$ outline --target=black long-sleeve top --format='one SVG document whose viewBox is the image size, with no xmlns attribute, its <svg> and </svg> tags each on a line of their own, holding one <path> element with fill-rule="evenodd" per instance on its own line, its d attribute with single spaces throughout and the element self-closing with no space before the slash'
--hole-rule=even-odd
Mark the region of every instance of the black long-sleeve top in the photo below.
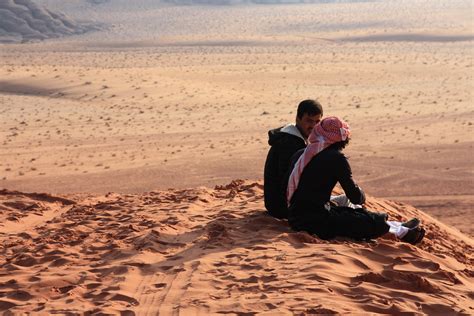
<svg viewBox="0 0 474 316">
<path fill-rule="evenodd" d="M 313 157 L 303 171 L 297 188 L 293 195 L 290 205 L 290 213 L 296 215 L 299 213 L 313 212 L 319 208 L 323 208 L 326 203 L 330 201 L 331 193 L 338 181 L 340 183 L 346 195 L 353 204 L 361 204 L 365 203 L 365 193 L 357 186 L 352 177 L 352 172 L 347 159 L 343 153 L 336 148 L 328 147 Z M 291 170 L 297 160 L 304 150 L 300 150 L 293 156 Z"/>
<path fill-rule="evenodd" d="M 293 155 L 299 150 L 306 147 L 304 139 L 285 132 L 281 132 L 281 128 L 269 131 L 269 143 L 271 146 L 266 159 L 264 171 L 264 200 L 266 209 L 274 216 L 281 218 L 288 218 L 288 209 L 285 195 L 288 181 L 288 170 Z"/>
</svg>

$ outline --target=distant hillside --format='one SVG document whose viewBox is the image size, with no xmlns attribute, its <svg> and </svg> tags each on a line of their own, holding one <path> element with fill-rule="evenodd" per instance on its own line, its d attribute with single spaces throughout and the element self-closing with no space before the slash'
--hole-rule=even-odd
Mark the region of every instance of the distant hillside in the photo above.
<svg viewBox="0 0 474 316">
<path fill-rule="evenodd" d="M 287 4 L 310 3 L 345 3 L 368 2 L 378 2 L 383 0 L 134 0 L 133 2 L 128 0 L 70 0 L 66 1 L 60 0 L 34 0 L 49 7 L 66 7 L 71 6 L 78 8 L 86 4 L 98 5 L 107 4 L 114 6 L 134 5 L 138 7 L 144 6 L 151 7 L 158 7 L 162 4 L 191 5 L 222 5 L 245 4 Z"/>
<path fill-rule="evenodd" d="M 111 1 L 109 0 L 87 0 L 87 2 L 94 4 L 100 4 L 105 3 Z"/>
<path fill-rule="evenodd" d="M 287 4 L 310 3 L 336 3 L 359 2 L 374 2 L 378 0 L 161 0 L 162 3 L 170 3 L 180 5 L 206 4 L 211 5 L 220 5 L 243 4 L 247 3 L 252 4 Z M 91 2 L 107 1 L 109 0 L 87 0 Z"/>
<path fill-rule="evenodd" d="M 18 42 L 34 40 L 40 40 L 76 34 L 81 34 L 95 28 L 89 25 L 80 24 L 61 13 L 57 12 L 53 12 L 40 5 L 30 0 L 0 0 L 0 42 Z"/>
</svg>

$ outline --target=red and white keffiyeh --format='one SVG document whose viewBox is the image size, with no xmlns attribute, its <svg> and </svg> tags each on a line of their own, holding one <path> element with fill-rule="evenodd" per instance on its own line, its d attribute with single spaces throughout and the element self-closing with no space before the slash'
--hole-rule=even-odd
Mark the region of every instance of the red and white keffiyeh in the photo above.
<svg viewBox="0 0 474 316">
<path fill-rule="evenodd" d="M 337 142 L 343 141 L 350 137 L 350 126 L 344 121 L 336 117 L 328 117 L 316 124 L 308 138 L 309 144 L 304 151 L 296 163 L 291 173 L 288 184 L 287 193 L 287 201 L 289 206 L 292 197 L 298 186 L 301 174 L 306 166 L 311 160 L 315 156 L 323 150 L 333 144 Z"/>
</svg>

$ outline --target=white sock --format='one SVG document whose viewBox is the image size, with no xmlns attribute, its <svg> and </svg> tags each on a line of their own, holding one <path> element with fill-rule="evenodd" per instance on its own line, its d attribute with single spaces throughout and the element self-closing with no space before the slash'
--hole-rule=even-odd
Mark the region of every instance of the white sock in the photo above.
<svg viewBox="0 0 474 316">
<path fill-rule="evenodd" d="M 402 223 L 397 221 L 388 221 L 386 222 L 390 227 L 389 232 L 395 235 L 396 237 L 401 239 L 402 238 L 407 234 L 410 229 L 408 227 L 402 226 Z"/>
</svg>

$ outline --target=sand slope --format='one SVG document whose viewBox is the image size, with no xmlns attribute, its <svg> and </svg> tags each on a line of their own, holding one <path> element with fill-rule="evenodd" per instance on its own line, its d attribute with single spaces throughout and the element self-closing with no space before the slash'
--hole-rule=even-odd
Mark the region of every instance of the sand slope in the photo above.
<svg viewBox="0 0 474 316">
<path fill-rule="evenodd" d="M 29 194 L 5 190 L 0 192 L 0 252 L 0 311 L 55 313 L 84 312 L 105 312 L 125 315 L 142 314 L 196 314 L 223 313 L 252 315 L 258 313 L 268 314 L 317 313 L 385 313 L 472 314 L 474 309 L 473 298 L 473 240 L 410 206 L 385 200 L 368 199 L 369 208 L 387 211 L 392 218 L 401 219 L 416 215 L 422 219 L 428 231 L 426 240 L 416 247 L 386 238 L 372 243 L 359 243 L 345 240 L 323 241 L 306 234 L 291 232 L 286 223 L 267 217 L 263 211 L 262 183 L 237 180 L 228 185 L 209 189 L 205 188 L 159 191 L 140 194 L 73 195 L 58 197 L 45 194 Z"/>
</svg>

